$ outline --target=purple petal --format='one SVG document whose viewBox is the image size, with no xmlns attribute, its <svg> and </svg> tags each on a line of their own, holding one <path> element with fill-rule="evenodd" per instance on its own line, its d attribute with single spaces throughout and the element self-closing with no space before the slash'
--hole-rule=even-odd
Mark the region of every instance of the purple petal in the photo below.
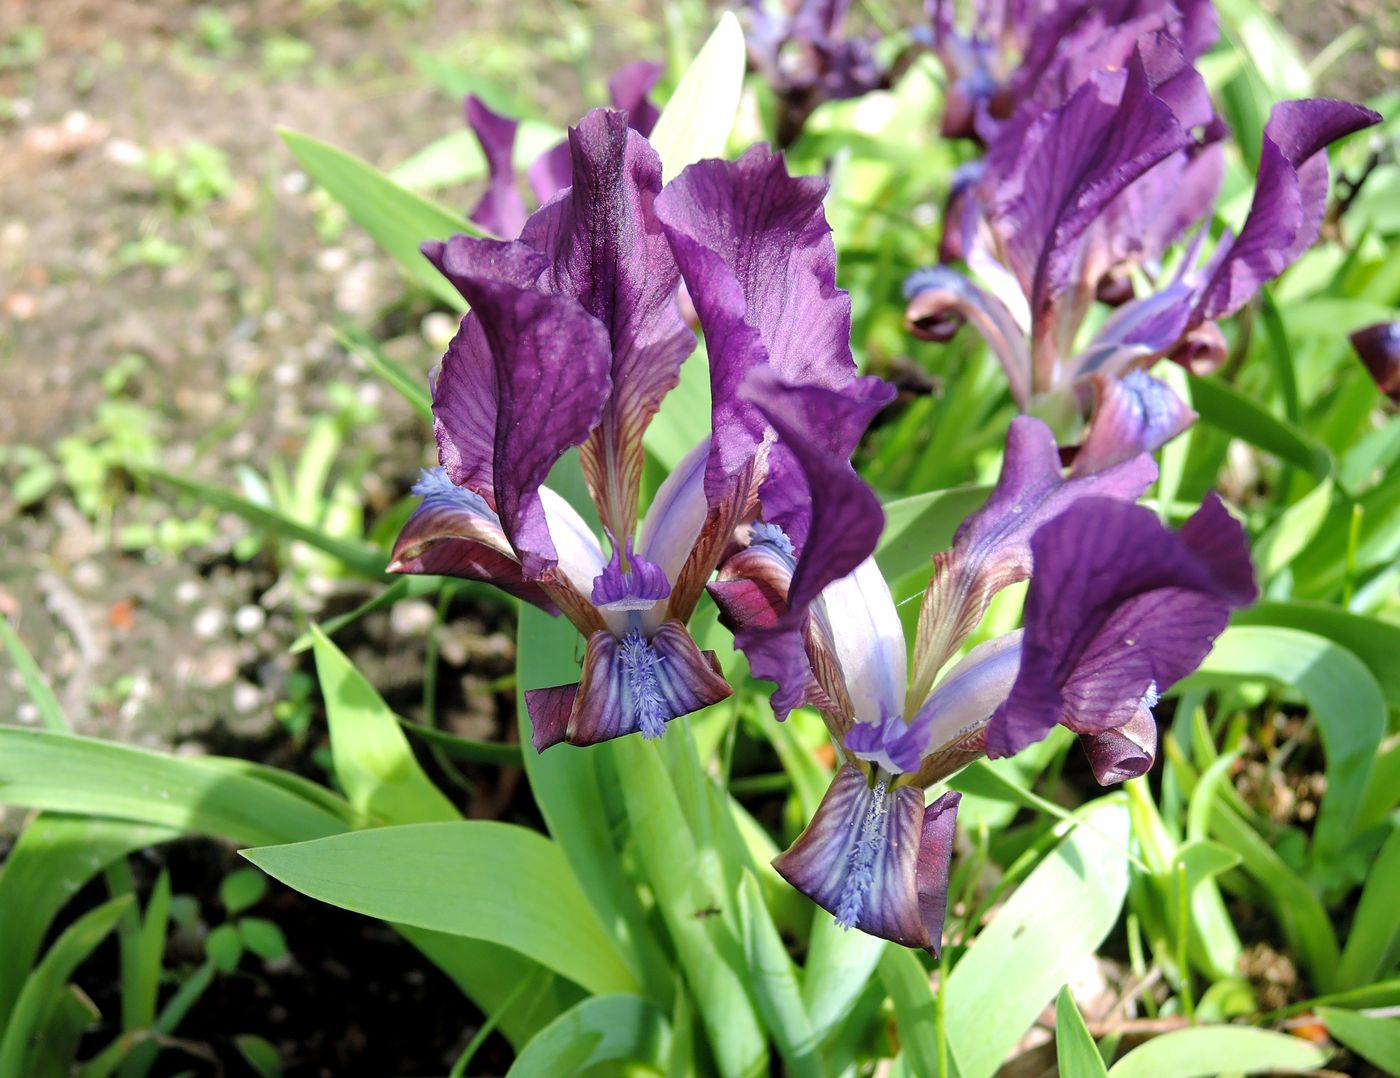
<svg viewBox="0 0 1400 1078">
<path fill-rule="evenodd" d="M 546 294 L 519 284 L 521 266 L 538 264 L 521 245 L 455 237 L 446 247 L 443 266 L 473 307 L 447 354 L 435 387 L 434 410 L 442 463 L 452 481 L 482 494 L 494 507 L 529 580 L 536 579 L 558 561 L 538 492 L 553 465 L 569 447 L 581 444 L 598 423 L 609 391 L 610 350 L 606 329 L 571 297 Z"/>
<path fill-rule="evenodd" d="M 1192 322 L 1219 318 L 1239 310 L 1266 283 L 1279 275 L 1316 240 L 1325 207 L 1328 177 L 1325 149 L 1333 141 L 1381 121 L 1379 114 L 1358 105 L 1324 98 L 1282 102 L 1275 105 L 1265 129 L 1255 194 L 1248 217 L 1238 237 L 1213 258 Z"/>
<path fill-rule="evenodd" d="M 537 749 L 542 749 L 563 739 L 574 745 L 594 744 L 639 731 L 648 739 L 660 736 L 667 722 L 727 698 L 732 692 L 719 669 L 713 653 L 701 653 L 679 622 L 665 622 L 649 640 L 636 631 L 621 640 L 606 630 L 594 633 L 588 641 L 580 684 L 526 692 Z M 566 703 L 570 709 L 561 735 L 560 715 Z"/>
<path fill-rule="evenodd" d="M 1144 703 L 1139 706 L 1133 717 L 1123 726 L 1095 734 L 1082 734 L 1080 740 L 1097 782 L 1104 787 L 1144 775 L 1150 769 L 1154 760 L 1158 741 L 1158 731 L 1151 708 Z"/>
<path fill-rule="evenodd" d="M 921 790 L 905 786 L 891 790 L 884 779 L 873 785 L 855 766 L 847 764 L 838 772 L 812 821 L 791 848 L 774 860 L 774 867 L 788 882 L 836 917 L 838 923 L 907 946 L 936 950 L 940 946 L 958 794 L 950 793 L 925 809 Z"/>
<path fill-rule="evenodd" d="M 712 505 L 723 500 L 766 438 L 766 424 L 754 404 L 743 399 L 738 390 L 749 371 L 766 364 L 787 381 L 843 389 L 856 375 L 850 348 L 850 298 L 835 286 L 835 251 L 821 205 L 827 184 L 816 177 L 789 177 L 782 158 L 759 145 L 734 162 L 709 160 L 690 165 L 657 197 L 656 212 L 668 237 L 704 331 L 711 373 L 713 447 L 706 477 L 706 492 Z"/>
<path fill-rule="evenodd" d="M 664 70 L 663 65 L 652 61 L 638 60 L 620 67 L 609 80 L 609 95 L 614 107 L 627 113 L 629 126 L 643 136 L 649 136 L 659 116 L 659 109 L 648 97 Z"/>
<path fill-rule="evenodd" d="M 643 460 L 641 437 L 665 394 L 678 383 L 680 362 L 694 349 L 694 338 L 681 319 L 674 300 L 680 274 L 651 206 L 661 188 L 661 161 L 642 137 L 629 129 L 623 112 L 594 109 L 569 134 L 573 183 L 568 193 L 530 218 L 521 239 L 546 256 L 550 264 L 540 281 L 546 290 L 572 296 L 607 330 L 611 345 L 611 390 L 600 422 L 582 451 L 582 464 L 604 525 L 622 540 L 633 535 Z"/>
<path fill-rule="evenodd" d="M 623 549 L 612 535 L 613 555 L 603 571 L 593 581 L 591 599 L 595 606 L 618 611 L 649 610 L 656 602 L 669 596 L 671 588 L 663 569 L 635 553 L 630 537 L 625 544 L 628 567 L 625 571 L 621 564 Z"/>
<path fill-rule="evenodd" d="M 1143 453 L 1152 453 L 1191 426 L 1198 416 L 1166 384 L 1153 378 L 1142 370 L 1133 370 L 1120 379 L 1099 374 L 1091 377 L 1096 399 L 1086 437 L 1075 454 L 1071 476 L 1091 475 Z"/>
<path fill-rule="evenodd" d="M 481 146 L 488 168 L 488 188 L 470 215 L 470 220 L 504 239 L 512 239 L 518 236 L 526 220 L 526 209 L 516 185 L 517 178 L 512 160 L 517 124 L 515 120 L 492 111 L 475 95 L 469 95 L 465 103 L 466 119 Z"/>
<path fill-rule="evenodd" d="M 1041 738 L 1059 721 L 1077 733 L 1096 734 L 1126 726 L 1146 706 L 1197 666 L 1228 621 L 1230 609 L 1252 600 L 1255 593 L 1243 530 L 1213 497 L 1176 535 L 1163 527 L 1148 509 L 1103 499 L 1081 501 L 1041 528 L 1032 540 L 1036 569 L 1027 595 L 1022 663 L 1010 697 L 993 718 L 987 733 L 988 755 L 1009 756 Z"/>
<path fill-rule="evenodd" d="M 541 154 L 527 169 L 527 181 L 539 205 L 544 206 L 561 192 L 569 188 L 572 183 L 572 158 L 569 141 L 565 139 Z"/>
<path fill-rule="evenodd" d="M 425 499 L 406 522 L 395 543 L 388 570 L 394 573 L 443 575 L 488 582 L 557 616 L 559 609 L 538 583 L 526 581 L 497 517 L 481 496 L 451 483 L 441 468 L 426 472 L 412 491 Z"/>
<path fill-rule="evenodd" d="M 1022 634 L 1018 630 L 981 643 L 955 664 L 920 708 L 913 723 L 923 731 L 924 738 L 918 766 L 910 769 L 915 786 L 927 787 L 946 778 L 984 754 L 986 728 L 992 716 L 1007 697 L 1016 678 L 1020 662 Z"/>
<path fill-rule="evenodd" d="M 915 690 L 921 695 L 931 689 L 933 677 L 980 621 L 993 594 L 1031 574 L 1033 534 L 1079 499 L 1091 496 L 1135 500 L 1157 476 L 1154 461 L 1145 452 L 1095 474 L 1064 478 L 1058 449 L 1051 429 L 1038 419 L 1021 416 L 1011 422 L 1001 476 L 988 501 L 958 529 L 952 550 L 935 558 L 936 570 L 921 608 L 915 654 Z"/>
<path fill-rule="evenodd" d="M 1400 403 L 1400 321 L 1373 325 L 1354 332 L 1350 338 L 1352 345 L 1381 392 L 1386 394 L 1393 402 Z"/>
</svg>

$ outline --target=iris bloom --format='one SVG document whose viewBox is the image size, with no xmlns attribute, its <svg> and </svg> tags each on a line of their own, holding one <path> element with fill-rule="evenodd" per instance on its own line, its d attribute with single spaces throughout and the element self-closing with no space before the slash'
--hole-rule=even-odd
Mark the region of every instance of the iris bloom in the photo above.
<svg viewBox="0 0 1400 1078">
<path fill-rule="evenodd" d="M 709 161 L 692 166 L 662 191 L 659 158 L 622 113 L 597 110 L 569 133 L 573 187 L 532 216 L 515 243 L 457 237 L 424 251 L 471 304 L 434 383 L 433 405 L 441 466 L 414 489 L 425 499 L 397 539 L 392 570 L 483 579 L 574 623 L 587 640 L 580 683 L 526 692 L 535 746 L 591 743 L 634 732 L 658 737 L 666 722 L 730 695 L 713 657 L 700 652 L 684 628 L 736 525 L 760 506 L 780 517 L 789 456 L 739 387 L 760 368 L 778 384 L 809 382 L 857 419 L 829 426 L 838 434 L 885 404 L 890 392 L 877 380 L 856 378 L 849 348 L 849 299 L 834 284 L 835 254 L 822 212 L 823 182 L 788 177 L 781 159 L 758 147 L 736 162 Z M 643 521 L 637 524 L 644 432 L 695 343 L 676 310 L 676 292 L 682 273 L 705 329 L 711 375 L 712 431 L 660 486 Z M 606 557 L 596 531 L 544 482 L 554 465 L 574 446 L 612 554 Z M 833 449 L 844 461 L 855 443 L 843 435 Z"/>
<path fill-rule="evenodd" d="M 973 322 L 1001 361 L 1017 405 L 1065 420 L 1097 400 L 1098 412 L 1076 470 L 1098 469 L 1141 449 L 1153 450 L 1189 425 L 1195 415 L 1163 385 L 1144 374 L 1126 378 L 1167 355 L 1187 364 L 1224 358 L 1224 341 L 1213 321 L 1237 311 L 1316 240 L 1327 195 L 1326 145 L 1379 119 L 1374 112 L 1349 103 L 1316 99 L 1277 104 L 1266 126 L 1254 202 L 1239 236 L 1224 235 L 1207 261 L 1197 257 L 1205 229 L 1198 234 L 1175 276 L 1151 293 L 1124 302 L 1087 341 L 1082 340 L 1086 316 L 1103 281 L 1126 281 L 1130 265 L 1155 276 L 1163 251 L 1193 223 L 1208 216 L 1220 184 L 1221 158 L 1213 139 L 1220 131 L 1202 81 L 1171 37 L 1152 35 L 1139 39 L 1124 69 L 1095 71 L 1061 105 L 1038 114 L 1023 109 L 1000 130 L 958 211 L 959 248 L 977 282 L 944 266 L 915 272 L 906 283 L 909 322 L 915 333 L 945 341 L 964 320 Z"/>
<path fill-rule="evenodd" d="M 467 96 L 464 104 L 465 118 L 481 147 L 488 167 L 488 187 L 470 214 L 469 219 L 500 238 L 518 238 L 527 218 L 527 209 L 520 192 L 513 156 L 518 121 L 493 111 L 475 94 Z M 660 112 L 648 96 L 663 72 L 662 64 L 638 60 L 616 70 L 607 87 L 614 108 L 626 112 L 629 126 L 645 137 L 650 135 Z M 542 206 L 571 184 L 571 151 L 567 138 L 540 155 L 527 169 L 527 181 L 538 205 Z"/>
<path fill-rule="evenodd" d="M 1188 59 L 1194 61 L 1214 43 L 1218 31 L 1213 3 L 1208 0 L 1025 0 L 974 0 L 972 27 L 961 31 L 957 25 L 956 0 L 927 0 L 933 47 L 948 78 L 942 132 L 947 137 L 967 137 L 990 143 L 1000 125 L 1028 101 L 1041 110 L 1060 104 L 1091 71 L 1123 67 L 1141 34 L 1164 31 L 1180 41 Z"/>
<path fill-rule="evenodd" d="M 1354 349 L 1380 390 L 1396 403 L 1400 403 L 1400 320 L 1368 326 L 1352 333 L 1350 339 Z"/>
<path fill-rule="evenodd" d="M 1198 665 L 1235 607 L 1256 594 L 1242 530 L 1213 496 L 1177 534 L 1163 528 L 1152 513 L 1130 503 L 1156 476 L 1151 458 L 1143 453 L 1089 476 L 1064 477 L 1053 435 L 1041 421 L 1023 416 L 1012 423 L 1001 479 L 985 506 L 963 524 L 950 551 L 940 554 L 921 609 L 911 666 L 907 665 L 904 633 L 887 586 L 869 557 L 842 576 L 846 562 L 871 548 L 868 501 L 819 469 L 807 475 L 813 528 L 800 544 L 765 522 L 750 528 L 745 546 L 725 563 L 710 591 L 758 675 L 777 682 L 776 712 L 806 702 L 821 711 L 844 760 L 816 815 L 794 845 L 774 861 L 778 872 L 848 927 L 937 953 L 940 943 L 958 795 L 951 791 L 925 806 L 923 790 L 981 756 L 1011 756 L 1062 724 L 1080 735 L 1097 779 L 1106 784 L 1144 773 L 1153 761 L 1157 737 L 1151 709 L 1160 694 Z M 1030 576 L 1023 629 L 976 646 L 940 679 L 936 677 L 977 624 L 996 590 Z M 817 533 L 816 521 L 839 537 L 861 536 L 859 547 L 841 546 L 845 561 L 830 557 L 834 538 Z M 769 420 L 786 437 L 787 417 L 773 411 Z"/>
</svg>

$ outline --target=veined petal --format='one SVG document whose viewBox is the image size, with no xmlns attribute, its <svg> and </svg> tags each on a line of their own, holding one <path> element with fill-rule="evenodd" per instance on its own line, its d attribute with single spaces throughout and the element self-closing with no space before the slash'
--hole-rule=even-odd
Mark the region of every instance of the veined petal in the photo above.
<svg viewBox="0 0 1400 1078">
<path fill-rule="evenodd" d="M 1400 403 L 1400 321 L 1373 325 L 1357 331 L 1350 335 L 1351 343 L 1379 389 L 1394 402 Z"/>
<path fill-rule="evenodd" d="M 1276 277 L 1316 240 L 1325 208 L 1328 180 L 1326 147 L 1338 139 L 1381 121 L 1380 115 L 1361 106 L 1325 98 L 1276 103 L 1265 129 L 1254 199 L 1241 233 L 1213 258 L 1192 319 L 1193 324 L 1231 314 L 1249 301 L 1261 286 Z"/>
<path fill-rule="evenodd" d="M 1054 434 L 1042 421 L 1022 415 L 1011 422 L 1000 480 L 986 504 L 959 527 L 952 550 L 935 557 L 935 571 L 921 606 L 915 647 L 914 672 L 906 713 L 915 711 L 928 696 L 937 673 L 981 619 L 993 594 L 1031 574 L 1033 533 L 1079 499 L 1090 496 L 1135 500 L 1157 476 L 1156 465 L 1145 452 L 1092 475 L 1064 478 Z"/>
<path fill-rule="evenodd" d="M 922 791 L 905 785 L 891 790 L 888 777 L 878 778 L 874 785 L 855 766 L 847 764 L 838 772 L 812 821 L 791 848 L 774 860 L 774 867 L 788 882 L 836 917 L 838 923 L 906 946 L 927 948 L 936 953 L 940 946 L 958 794 L 951 792 L 925 808 Z"/>
<path fill-rule="evenodd" d="M 593 581 L 591 595 L 592 602 L 607 614 L 621 615 L 624 623 L 628 614 L 650 610 L 661 600 L 670 595 L 671 587 L 662 568 L 636 554 L 631 539 L 620 545 L 612 535 L 613 553 L 609 562 Z M 628 565 L 625 570 L 622 566 L 624 548 Z"/>
<path fill-rule="evenodd" d="M 873 559 L 867 558 L 851 573 L 827 585 L 822 591 L 818 608 L 814 610 L 829 634 L 853 714 L 841 718 L 879 724 L 886 716 L 901 715 L 906 686 L 908 660 L 903 629 L 886 581 Z"/>
<path fill-rule="evenodd" d="M 1095 405 L 1086 436 L 1075 454 L 1070 475 L 1075 477 L 1096 473 L 1146 452 L 1151 454 L 1191 426 L 1198 416 L 1169 387 L 1141 370 L 1133 370 L 1120 379 L 1098 374 L 1092 377 Z"/>
<path fill-rule="evenodd" d="M 1243 530 L 1213 495 L 1177 534 L 1166 530 L 1148 509 L 1102 499 L 1082 500 L 1039 529 L 1032 540 L 1036 568 L 1026 599 L 1023 656 L 1016 684 L 987 729 L 987 750 L 992 757 L 1010 755 L 1043 737 L 1058 721 L 1079 734 L 1098 734 L 1130 724 L 1140 711 L 1197 666 L 1227 622 L 1231 608 L 1251 601 L 1256 596 Z"/>
<path fill-rule="evenodd" d="M 650 639 L 635 630 L 620 640 L 607 630 L 594 633 L 588 641 L 580 684 L 526 692 L 536 746 L 541 751 L 563 739 L 575 745 L 589 745 L 639 731 L 648 739 L 658 737 L 671 719 L 696 711 L 728 697 L 733 692 L 722 675 L 713 653 L 701 653 L 679 622 L 665 622 Z M 567 704 L 567 721 L 559 722 Z"/>
<path fill-rule="evenodd" d="M 454 238 L 446 248 L 445 268 L 473 307 L 446 358 L 435 388 L 434 409 L 443 463 L 452 481 L 468 487 L 480 482 L 488 443 L 493 504 L 528 579 L 536 579 L 558 561 L 538 492 L 549 471 L 568 448 L 582 443 L 599 421 L 609 390 L 610 346 L 605 328 L 571 297 L 549 294 L 518 284 L 518 266 L 536 264 L 522 244 Z M 489 388 L 492 396 L 485 400 L 471 396 Z"/>
<path fill-rule="evenodd" d="M 487 582 L 556 615 L 560 610 L 537 583 L 526 581 L 496 516 L 480 495 L 450 483 L 441 467 L 425 472 L 412 491 L 424 499 L 400 531 L 388 568 L 388 572 L 450 576 Z"/>
<path fill-rule="evenodd" d="M 1155 757 L 1158 740 L 1157 726 L 1151 707 L 1141 701 L 1132 718 L 1121 727 L 1094 734 L 1080 734 L 1080 740 L 1097 782 L 1105 786 L 1122 782 L 1145 774 L 1151 767 Z"/>
<path fill-rule="evenodd" d="M 531 217 L 521 238 L 548 258 L 550 266 L 541 279 L 546 290 L 572 296 L 606 329 L 611 349 L 611 387 L 601 419 L 582 450 L 582 465 L 605 526 L 622 541 L 634 535 L 643 458 L 641 437 L 665 394 L 678 383 L 680 362 L 694 349 L 694 337 L 681 319 L 674 298 L 680 274 L 652 207 L 661 186 L 661 162 L 646 140 L 628 127 L 626 113 L 599 109 L 588 114 L 569 134 L 572 180 L 569 192 Z"/>
<path fill-rule="evenodd" d="M 512 159 L 518 123 L 513 119 L 494 112 L 475 94 L 467 96 L 465 103 L 466 119 L 481 146 L 488 167 L 488 189 L 471 212 L 470 220 L 504 239 L 513 239 L 519 235 L 527 216 L 524 202 L 516 186 L 517 178 Z"/>
<path fill-rule="evenodd" d="M 655 494 L 641 527 L 640 551 L 643 557 L 659 565 L 672 585 L 670 616 L 684 623 L 688 620 L 717 556 L 712 555 L 705 573 L 693 572 L 683 580 L 682 569 L 698 546 L 709 514 L 709 508 L 704 491 L 704 472 L 709 453 L 709 440 L 707 436 L 689 452 L 663 482 Z M 687 585 L 687 592 L 681 593 L 681 584 Z"/>
</svg>

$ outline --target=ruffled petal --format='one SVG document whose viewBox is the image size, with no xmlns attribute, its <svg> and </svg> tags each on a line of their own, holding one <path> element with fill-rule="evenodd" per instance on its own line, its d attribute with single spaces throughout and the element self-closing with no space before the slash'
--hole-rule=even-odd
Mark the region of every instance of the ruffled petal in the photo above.
<svg viewBox="0 0 1400 1078">
<path fill-rule="evenodd" d="M 1227 622 L 1231 608 L 1251 601 L 1256 594 L 1243 529 L 1213 496 L 1179 533 L 1168 532 L 1148 509 L 1102 499 L 1082 500 L 1039 529 L 1032 540 L 1036 569 L 1027 595 L 1022 663 L 1012 693 L 987 727 L 988 755 L 1008 756 L 1044 737 L 1057 722 L 1086 735 L 1122 728 L 1199 663 Z"/>
<path fill-rule="evenodd" d="M 636 554 L 630 539 L 620 546 L 612 536 L 613 553 L 609 562 L 593 581 L 591 599 L 594 605 L 609 611 L 628 612 L 651 609 L 657 602 L 669 596 L 671 587 L 662 568 Z M 624 546 L 628 565 L 625 571 L 622 566 Z"/>
<path fill-rule="evenodd" d="M 481 146 L 488 167 L 488 188 L 471 213 L 469 219 L 502 239 L 513 239 L 519 235 L 527 216 L 524 202 L 516 186 L 517 178 L 512 158 L 517 128 L 516 120 L 493 112 L 477 95 L 469 95 L 465 102 L 466 119 Z"/>
<path fill-rule="evenodd" d="M 837 923 L 907 946 L 936 950 L 940 947 L 958 794 L 950 792 L 925 809 L 922 791 L 905 785 L 891 790 L 887 777 L 873 783 L 855 766 L 847 764 L 838 772 L 812 821 L 789 849 L 774 860 L 774 867 L 787 881 L 837 918 Z"/>
</svg>

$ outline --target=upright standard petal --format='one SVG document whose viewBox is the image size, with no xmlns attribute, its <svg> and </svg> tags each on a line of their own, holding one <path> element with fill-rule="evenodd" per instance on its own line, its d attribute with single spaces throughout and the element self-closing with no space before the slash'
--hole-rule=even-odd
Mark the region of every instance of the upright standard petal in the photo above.
<svg viewBox="0 0 1400 1078">
<path fill-rule="evenodd" d="M 1255 194 L 1248 217 L 1238 237 L 1222 246 L 1210 263 L 1191 324 L 1229 315 L 1247 303 L 1262 285 L 1276 277 L 1316 241 L 1325 207 L 1328 182 L 1325 148 L 1336 140 L 1381 121 L 1380 115 L 1361 106 L 1323 98 L 1276 103 L 1265 128 Z"/>
<path fill-rule="evenodd" d="M 466 120 L 481 146 L 488 167 L 488 188 L 471 213 L 469 219 L 503 239 L 514 239 L 519 235 L 527 216 L 524 202 L 517 187 L 517 178 L 512 158 L 518 123 L 514 119 L 495 113 L 477 95 L 469 95 L 465 102 Z"/>
<path fill-rule="evenodd" d="M 664 71 L 663 65 L 652 61 L 638 60 L 627 64 L 617 70 L 609 79 L 609 94 L 613 107 L 627 113 L 628 125 L 644 137 L 649 136 L 661 112 L 648 96 Z"/>
<path fill-rule="evenodd" d="M 549 267 L 540 280 L 545 290 L 572 296 L 606 329 L 611 349 L 611 389 L 600 420 L 582 450 L 582 465 L 604 524 L 621 542 L 635 533 L 637 503 L 643 462 L 642 435 L 666 393 L 678 383 L 680 362 L 694 349 L 694 337 L 681 319 L 674 299 L 680 274 L 652 207 L 661 186 L 661 162 L 642 136 L 628 128 L 626 113 L 595 109 L 568 133 L 573 184 L 568 193 L 532 217 L 521 239 L 547 257 Z"/>
<path fill-rule="evenodd" d="M 1009 698 L 993 718 L 987 733 L 987 752 L 994 757 L 1010 755 L 1043 738 L 1058 722 L 1080 734 L 1100 734 L 1134 724 L 1142 708 L 1198 666 L 1227 622 L 1231 608 L 1252 601 L 1255 591 L 1243 530 L 1213 495 L 1178 533 L 1169 532 L 1148 509 L 1104 499 L 1082 500 L 1039 529 L 1032 540 L 1036 569 L 1027 595 L 1022 662 Z M 1142 740 L 1132 726 L 1124 736 Z"/>
<path fill-rule="evenodd" d="M 937 955 L 941 942 L 958 795 L 950 792 L 926 807 L 922 791 L 905 785 L 892 789 L 888 775 L 872 780 L 849 763 L 838 772 L 812 821 L 791 848 L 774 860 L 773 865 L 788 882 L 836 917 L 838 924 L 907 946 L 925 948 Z"/>
</svg>

